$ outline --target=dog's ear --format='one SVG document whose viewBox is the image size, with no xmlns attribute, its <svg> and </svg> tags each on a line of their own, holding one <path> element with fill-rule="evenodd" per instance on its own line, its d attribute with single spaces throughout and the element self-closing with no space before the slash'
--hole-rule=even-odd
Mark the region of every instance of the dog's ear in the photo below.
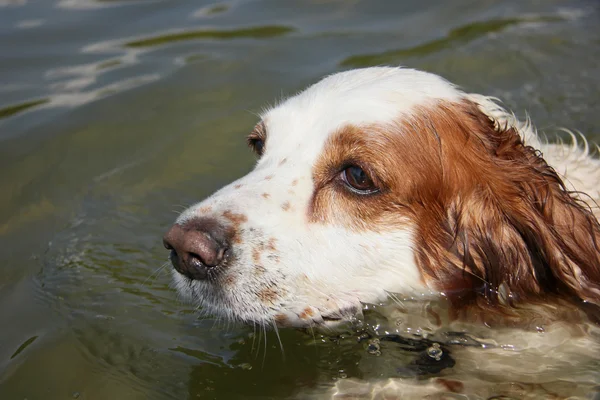
<svg viewBox="0 0 600 400">
<path fill-rule="evenodd" d="M 474 151 L 466 167 L 479 177 L 474 185 L 462 185 L 460 189 L 448 190 L 451 194 L 418 230 L 422 245 L 417 249 L 417 260 L 426 278 L 448 294 L 464 301 L 484 301 L 488 304 L 509 304 L 525 300 L 543 299 L 547 294 L 600 305 L 600 226 L 587 204 L 575 193 L 569 192 L 561 179 L 536 150 L 525 145 L 515 127 L 500 126 L 475 106 L 467 106 L 467 122 L 462 126 L 473 139 L 474 149 L 465 148 L 464 152 Z M 446 178 L 446 185 L 454 185 Z"/>
</svg>

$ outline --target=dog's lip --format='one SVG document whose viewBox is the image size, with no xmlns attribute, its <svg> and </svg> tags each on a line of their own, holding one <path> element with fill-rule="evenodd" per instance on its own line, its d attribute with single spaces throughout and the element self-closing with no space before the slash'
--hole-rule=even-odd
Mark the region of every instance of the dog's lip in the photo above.
<svg viewBox="0 0 600 400">
<path fill-rule="evenodd" d="M 360 324 L 362 313 L 350 314 L 344 314 L 340 315 L 338 310 L 331 315 L 328 314 L 324 315 L 322 313 L 320 322 L 313 327 L 317 329 L 321 328 L 328 332 L 334 332 L 340 329 L 345 329 L 356 326 Z"/>
<path fill-rule="evenodd" d="M 354 306 L 349 307 L 345 307 L 331 311 L 327 312 L 322 312 L 320 313 L 323 323 L 330 325 L 331 324 L 337 324 L 345 322 L 351 322 L 359 318 L 362 314 L 362 307 Z"/>
<path fill-rule="evenodd" d="M 321 317 L 323 321 L 338 321 L 349 320 L 353 318 L 353 317 L 357 315 L 357 313 L 350 312 L 347 310 L 337 310 L 327 313 L 321 313 Z"/>
<path fill-rule="evenodd" d="M 341 321 L 345 319 L 341 316 L 325 315 L 320 316 L 322 317 L 323 321 L 328 322 L 330 322 Z"/>
</svg>

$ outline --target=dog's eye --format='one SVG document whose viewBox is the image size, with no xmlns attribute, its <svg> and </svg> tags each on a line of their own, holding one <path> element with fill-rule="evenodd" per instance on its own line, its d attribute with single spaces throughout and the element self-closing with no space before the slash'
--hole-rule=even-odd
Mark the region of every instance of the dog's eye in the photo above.
<svg viewBox="0 0 600 400">
<path fill-rule="evenodd" d="M 248 144 L 256 154 L 260 156 L 263 154 L 264 148 L 264 140 L 259 138 L 253 137 L 249 137 L 247 141 L 248 141 Z"/>
<path fill-rule="evenodd" d="M 369 194 L 377 192 L 379 189 L 375 185 L 372 180 L 366 172 L 361 168 L 357 166 L 351 166 L 344 169 L 341 173 L 341 178 L 345 184 L 349 187 L 355 192 L 362 194 Z"/>
</svg>

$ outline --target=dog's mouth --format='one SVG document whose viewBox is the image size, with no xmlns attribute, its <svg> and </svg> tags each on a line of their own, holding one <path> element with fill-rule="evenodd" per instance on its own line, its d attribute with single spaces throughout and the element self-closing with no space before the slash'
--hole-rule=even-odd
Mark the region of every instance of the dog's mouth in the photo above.
<svg viewBox="0 0 600 400">
<path fill-rule="evenodd" d="M 331 306 L 331 301 L 328 307 L 322 307 L 324 308 L 309 306 L 304 307 L 299 310 L 283 309 L 278 312 L 273 318 L 275 324 L 279 327 L 306 328 L 330 330 L 338 329 L 349 326 L 353 326 L 363 320 L 362 309 L 362 305 L 359 301 L 353 302 L 344 301 L 334 307 Z"/>
<path fill-rule="evenodd" d="M 348 327 L 353 327 L 362 320 L 362 314 L 358 315 L 347 316 L 327 315 L 322 315 L 322 323 L 319 325 L 317 325 L 313 328 L 322 328 L 329 331 L 335 330 L 339 330 Z"/>
<path fill-rule="evenodd" d="M 325 324 L 332 325 L 344 323 L 349 322 L 353 322 L 362 317 L 362 313 L 361 308 L 355 307 L 350 307 L 348 308 L 340 309 L 332 312 L 326 313 L 321 314 L 322 319 Z"/>
</svg>

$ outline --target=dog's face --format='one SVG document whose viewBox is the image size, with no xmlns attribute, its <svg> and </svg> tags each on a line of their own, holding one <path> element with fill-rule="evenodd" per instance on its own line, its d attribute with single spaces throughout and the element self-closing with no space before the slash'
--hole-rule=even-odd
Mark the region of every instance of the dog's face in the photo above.
<svg viewBox="0 0 600 400">
<path fill-rule="evenodd" d="M 459 235 L 466 224 L 480 213 L 495 213 L 495 209 L 483 210 L 481 195 L 475 195 L 479 186 L 494 181 L 485 148 L 466 131 L 479 129 L 478 124 L 494 126 L 474 105 L 465 103 L 465 95 L 437 76 L 408 69 L 374 68 L 334 74 L 265 113 L 247 140 L 259 157 L 255 170 L 183 212 L 164 239 L 174 265 L 174 278 L 179 292 L 209 312 L 242 321 L 279 326 L 328 326 L 361 314 L 362 303 L 382 301 L 391 292 L 414 296 L 486 282 L 486 266 L 477 265 L 486 249 L 470 250 L 468 244 L 476 235 Z M 509 229 L 499 232 L 508 248 Z M 506 278 L 492 283 L 496 291 Z M 498 179 L 499 190 L 508 190 Z"/>
<path fill-rule="evenodd" d="M 298 326 L 318 325 L 360 313 L 362 302 L 371 302 L 384 299 L 387 291 L 413 293 L 425 289 L 412 253 L 413 228 L 409 219 L 391 203 L 389 209 L 371 206 L 387 196 L 374 169 L 389 155 L 385 142 L 369 143 L 369 137 L 362 138 L 350 126 L 368 125 L 393 120 L 416 105 L 430 101 L 441 93 L 448 98 L 455 95 L 453 87 L 437 77 L 408 70 L 373 69 L 332 76 L 265 113 L 247 140 L 260 157 L 254 171 L 185 211 L 175 223 L 190 229 L 212 230 L 203 226 L 209 222 L 227 229 L 227 257 L 206 278 L 192 280 L 179 272 L 173 272 L 179 291 L 213 312 L 240 320 Z"/>
</svg>

